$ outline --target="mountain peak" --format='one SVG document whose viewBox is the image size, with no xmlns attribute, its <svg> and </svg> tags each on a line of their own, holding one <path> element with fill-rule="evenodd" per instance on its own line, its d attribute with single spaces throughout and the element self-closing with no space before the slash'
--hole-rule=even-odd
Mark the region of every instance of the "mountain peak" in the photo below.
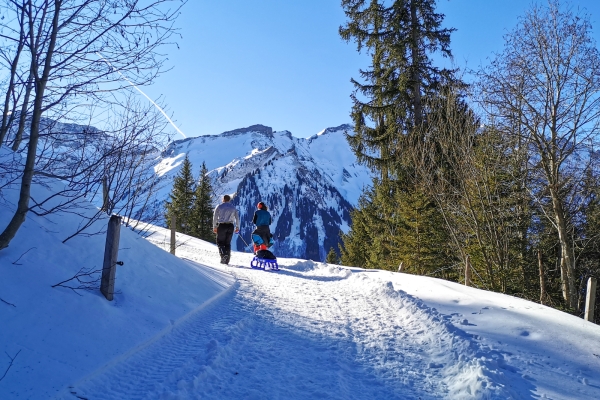
<svg viewBox="0 0 600 400">
<path fill-rule="evenodd" d="M 251 132 L 256 132 L 265 134 L 269 136 L 273 135 L 273 128 L 259 124 L 256 124 L 245 128 L 240 128 L 233 130 L 224 132 L 220 135 L 225 136 L 234 136 L 240 134 Z"/>
<path fill-rule="evenodd" d="M 311 143 L 311 142 L 319 137 L 335 132 L 344 132 L 348 131 L 349 132 L 353 132 L 353 125 L 349 124 L 344 124 L 334 127 L 329 127 L 325 129 L 314 135 L 307 138 L 308 142 Z"/>
<path fill-rule="evenodd" d="M 353 131 L 353 126 L 350 124 L 343 124 L 336 127 L 331 127 L 327 128 L 318 135 L 320 135 L 332 132 L 343 131 Z"/>
</svg>

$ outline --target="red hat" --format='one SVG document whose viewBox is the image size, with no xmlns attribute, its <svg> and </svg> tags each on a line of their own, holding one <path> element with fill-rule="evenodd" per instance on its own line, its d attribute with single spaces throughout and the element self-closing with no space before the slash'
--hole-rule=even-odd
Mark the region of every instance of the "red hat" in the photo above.
<svg viewBox="0 0 600 400">
<path fill-rule="evenodd" d="M 258 203 L 257 206 L 258 209 L 262 209 L 266 206 L 265 205 L 262 201 Z"/>
</svg>

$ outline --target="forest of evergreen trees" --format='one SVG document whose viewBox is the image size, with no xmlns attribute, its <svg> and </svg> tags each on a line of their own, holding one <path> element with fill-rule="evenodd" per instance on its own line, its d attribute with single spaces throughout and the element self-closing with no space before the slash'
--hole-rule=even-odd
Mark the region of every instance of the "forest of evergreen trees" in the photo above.
<svg viewBox="0 0 600 400">
<path fill-rule="evenodd" d="M 171 226 L 171 216 L 175 214 L 176 231 L 211 242 L 215 242 L 215 235 L 213 231 L 212 221 L 213 217 L 213 207 L 212 203 L 213 189 L 211 181 L 205 163 L 203 163 L 200 170 L 199 177 L 195 179 L 192 172 L 193 167 L 186 154 L 181 168 L 178 174 L 174 179 L 173 188 L 165 207 L 165 219 L 167 228 Z"/>
<path fill-rule="evenodd" d="M 517 296 L 581 315 L 588 276 L 600 276 L 600 214 L 597 142 L 600 125 L 600 55 L 592 37 L 589 15 L 553 0 L 543 5 L 533 5 L 505 37 L 505 46 L 488 64 L 473 71 L 452 70 L 435 67 L 435 56 L 451 57 L 450 35 L 454 29 L 443 28 L 443 15 L 435 12 L 436 0 L 342 0 L 347 22 L 340 29 L 340 36 L 371 56 L 371 65 L 360 73 L 360 78 L 354 80 L 352 117 L 356 130 L 346 136 L 359 160 L 374 170 L 377 176 L 353 213 L 351 231 L 342 235 L 341 264 L 408 272 L 464 283 L 465 262 L 471 262 L 473 286 Z"/>
</svg>

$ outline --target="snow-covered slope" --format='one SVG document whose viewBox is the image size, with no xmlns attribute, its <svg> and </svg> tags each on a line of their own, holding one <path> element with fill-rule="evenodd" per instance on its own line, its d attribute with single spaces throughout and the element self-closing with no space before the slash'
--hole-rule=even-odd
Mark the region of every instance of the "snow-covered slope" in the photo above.
<svg viewBox="0 0 600 400">
<path fill-rule="evenodd" d="M 81 237 L 62 243 L 79 223 L 74 214 L 40 217 L 30 214 L 10 247 L 0 251 L 0 394 L 0 399 L 223 399 L 227 398 L 344 399 L 600 399 L 600 326 L 538 304 L 437 279 L 376 270 L 365 270 L 298 259 L 279 258 L 281 272 L 256 271 L 248 267 L 252 254 L 233 252 L 232 266 L 221 266 L 215 245 L 179 234 L 176 258 L 166 252 L 169 234 L 164 228 L 150 227 L 148 240 L 122 226 L 119 258 L 125 264 L 118 267 L 115 300 L 108 303 L 97 290 L 77 292 L 53 285 L 76 274 L 83 267 L 94 268 L 102 263 L 104 235 Z M 4 190 L 0 210 L 0 227 L 11 217 L 15 193 Z M 58 188 L 34 186 L 35 196 Z"/>
<path fill-rule="evenodd" d="M 0 378 L 7 370 L 5 378 L 0 381 L 0 399 L 48 399 L 79 376 L 89 373 L 133 348 L 148 343 L 169 330 L 181 319 L 230 286 L 233 281 L 230 276 L 208 270 L 201 271 L 151 244 L 129 229 L 122 227 L 120 235 L 119 258 L 124 264 L 118 267 L 115 300 L 107 302 L 97 288 L 103 261 L 107 218 L 97 222 L 87 232 L 100 232 L 91 236 L 78 236 L 64 243 L 63 241 L 77 230 L 81 222 L 79 215 L 94 215 L 95 208 L 88 204 L 88 208 L 71 209 L 70 212 L 39 217 L 30 212 L 25 222 L 7 249 L 0 251 Z M 18 190 L 2 188 L 0 199 L 0 229 L 4 229 L 14 212 Z M 61 189 L 61 182 L 57 182 L 49 187 L 32 186 L 33 198 L 45 198 Z M 89 285 L 97 289 L 93 291 L 67 289 Z M 64 287 L 51 287 L 76 275 L 80 278 L 63 283 Z M 0 176 L 1 187 L 4 177 Z"/>
<path fill-rule="evenodd" d="M 340 231 L 347 232 L 350 224 L 350 212 L 356 204 L 364 187 L 370 184 L 372 174 L 368 169 L 358 164 L 344 136 L 344 131 L 351 131 L 352 127 L 347 125 L 327 129 L 307 139 L 295 138 L 287 131 L 274 132 L 270 127 L 255 125 L 250 127 L 227 132 L 213 136 L 205 136 L 175 141 L 163 152 L 161 161 L 155 166 L 156 173 L 163 178 L 163 185 L 158 197 L 167 199 L 172 186 L 172 179 L 177 173 L 186 153 L 197 171 L 204 161 L 215 181 L 215 203 L 224 194 L 235 194 L 233 202 L 239 209 L 243 223 L 241 231 L 242 237 L 248 242 L 253 228 L 251 220 L 257 201 L 264 201 L 270 208 L 273 218 L 272 231 L 276 239 L 274 250 L 278 255 L 300 257 L 315 260 L 323 260 L 331 247 L 337 249 Z M 238 238 L 233 247 L 241 251 L 245 246 L 243 240 Z"/>
</svg>

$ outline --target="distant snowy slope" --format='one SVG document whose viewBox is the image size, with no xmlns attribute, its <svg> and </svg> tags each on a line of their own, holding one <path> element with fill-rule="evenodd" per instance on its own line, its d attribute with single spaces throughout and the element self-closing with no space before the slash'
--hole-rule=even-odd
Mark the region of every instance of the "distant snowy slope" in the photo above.
<svg viewBox="0 0 600 400">
<path fill-rule="evenodd" d="M 372 174 L 367 168 L 357 163 L 356 157 L 349 147 L 344 134 L 346 132 L 352 133 L 352 126 L 348 125 L 343 125 L 333 128 L 328 128 L 318 134 L 307 139 L 307 145 L 310 153 L 315 162 L 319 167 L 323 171 L 332 179 L 333 183 L 347 200 L 354 206 L 358 203 L 358 199 L 367 185 L 371 182 Z"/>
<path fill-rule="evenodd" d="M 190 158 L 196 178 L 204 161 L 214 182 L 215 194 L 213 198 L 214 206 L 218 204 L 223 194 L 234 194 L 233 203 L 238 207 L 242 217 L 242 235 L 233 244 L 234 249 L 243 250 L 249 242 L 253 226 L 251 220 L 257 203 L 262 200 L 269 206 L 273 217 L 272 231 L 277 239 L 273 251 L 280 256 L 299 257 L 320 261 L 324 260 L 331 247 L 337 251 L 340 241 L 339 232 L 348 232 L 351 222 L 350 213 L 357 204 L 360 196 L 371 183 L 372 171 L 358 163 L 345 137 L 345 132 L 352 133 L 352 126 L 346 124 L 324 130 L 308 138 L 296 138 L 288 131 L 275 131 L 267 126 L 255 125 L 222 133 L 173 141 L 162 152 L 152 147 L 142 166 L 145 185 L 133 184 L 128 191 L 122 183 L 117 191 L 109 187 L 109 195 L 117 206 L 117 210 L 133 197 L 139 201 L 132 214 L 133 218 L 162 224 L 166 202 L 172 189 L 173 179 L 177 174 L 186 155 Z M 56 134 L 41 139 L 40 154 L 51 154 L 53 173 L 71 171 L 74 165 L 86 159 L 85 152 L 100 153 L 104 151 L 106 133 L 90 126 L 61 123 L 44 118 L 42 126 Z M 99 194 L 95 202 L 102 202 Z"/>
<path fill-rule="evenodd" d="M 187 154 L 197 174 L 203 161 L 215 182 L 215 204 L 225 194 L 235 194 L 234 203 L 239 209 L 242 219 L 242 238 L 249 243 L 252 228 L 251 219 L 258 201 L 267 202 L 273 217 L 272 230 L 276 239 L 276 245 L 273 249 L 278 255 L 300 257 L 322 261 L 331 247 L 338 249 L 340 231 L 347 232 L 351 223 L 350 214 L 364 188 L 370 184 L 372 174 L 368 169 L 358 163 L 345 138 L 344 132 L 353 130 L 350 125 L 329 128 L 307 139 L 293 137 L 289 131 L 275 132 L 269 127 L 260 124 L 211 136 L 205 136 L 175 141 L 164 151 L 154 170 L 162 179 L 158 197 L 166 200 L 172 187 L 172 182 Z M 245 246 L 243 240 L 239 238 L 234 243 L 234 249 L 242 250 Z"/>
</svg>

